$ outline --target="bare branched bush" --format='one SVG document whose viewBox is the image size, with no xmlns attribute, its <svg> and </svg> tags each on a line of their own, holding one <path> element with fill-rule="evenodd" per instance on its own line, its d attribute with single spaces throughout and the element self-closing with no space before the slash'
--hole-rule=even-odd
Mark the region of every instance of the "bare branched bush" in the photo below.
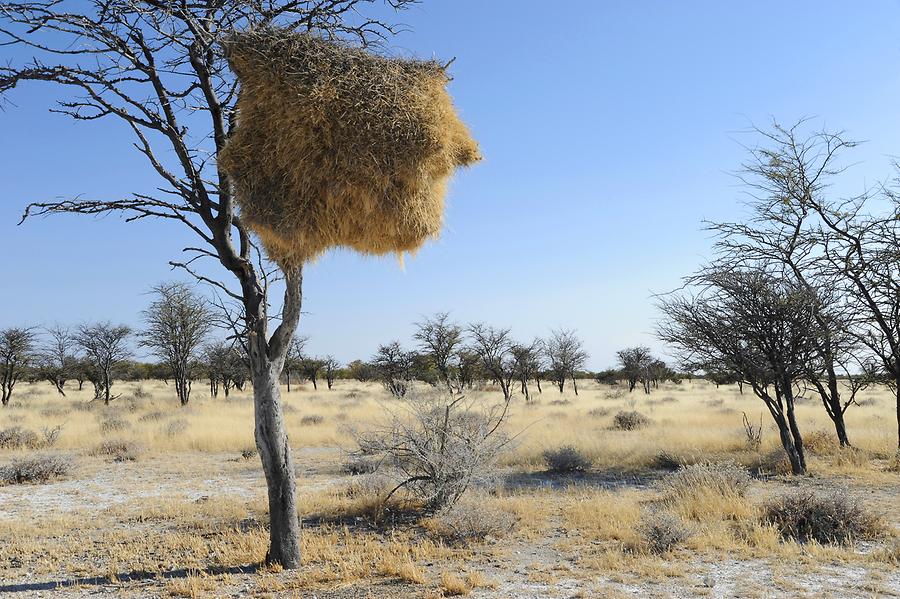
<svg viewBox="0 0 900 599">
<path fill-rule="evenodd" d="M 41 484 L 68 475 L 73 468 L 72 460 L 59 455 L 47 455 L 45 456 L 35 456 L 19 460 L 15 460 L 10 464 L 0 468 L 0 485 L 23 484 Z"/>
<path fill-rule="evenodd" d="M 637 531 L 644 545 L 649 552 L 655 554 L 665 554 L 685 541 L 690 535 L 690 531 L 680 519 L 670 514 L 663 512 L 647 512 L 642 515 Z"/>
<path fill-rule="evenodd" d="M 43 427 L 41 432 L 42 434 L 42 444 L 46 447 L 53 447 L 57 442 L 62 430 L 62 425 L 58 425 L 54 427 Z"/>
<path fill-rule="evenodd" d="M 167 417 L 166 412 L 155 410 L 142 415 L 138 419 L 139 422 L 154 422 L 159 421 Z"/>
<path fill-rule="evenodd" d="M 122 440 L 107 440 L 102 442 L 89 453 L 94 456 L 111 458 L 115 462 L 129 462 L 137 460 L 140 450 L 132 443 Z"/>
<path fill-rule="evenodd" d="M 100 422 L 100 432 L 104 434 L 119 432 L 130 428 L 130 423 L 126 420 L 120 417 L 113 415 L 108 415 Z"/>
<path fill-rule="evenodd" d="M 629 431 L 640 429 L 645 427 L 650 424 L 650 419 L 639 412 L 631 410 L 632 411 L 619 411 L 614 417 L 613 424 L 613 428 L 620 430 Z"/>
<path fill-rule="evenodd" d="M 759 451 L 761 444 L 762 428 L 763 430 L 762 420 L 762 416 L 760 416 L 760 422 L 758 426 L 753 424 L 749 419 L 745 411 L 742 414 L 742 421 L 747 447 L 753 451 Z"/>
<path fill-rule="evenodd" d="M 368 455 L 389 467 L 389 473 L 396 474 L 398 481 L 394 489 L 389 492 L 386 499 L 402 488 L 421 502 L 426 512 L 433 513 L 455 504 L 473 481 L 489 473 L 510 441 L 501 429 L 508 412 L 508 401 L 491 406 L 476 406 L 474 401 L 463 396 L 435 391 L 419 393 L 413 386 L 402 400 L 402 412 L 387 408 L 390 420 L 385 428 L 357 436 L 361 455 Z"/>
<path fill-rule="evenodd" d="M 582 473 L 590 469 L 592 465 L 592 461 L 579 450 L 573 446 L 569 445 L 554 449 L 543 451 L 543 459 L 549 472 L 561 474 Z"/>
<path fill-rule="evenodd" d="M 36 448 L 41 444 L 38 435 L 33 431 L 17 426 L 13 426 L 0 430 L 0 448 L 7 449 L 32 449 Z"/>
<path fill-rule="evenodd" d="M 516 524 L 516 518 L 510 513 L 500 509 L 467 501 L 442 510 L 422 522 L 423 526 L 434 539 L 448 545 L 465 546 L 487 540 L 501 538 L 513 530 Z"/>
<path fill-rule="evenodd" d="M 882 529 L 878 518 L 872 514 L 856 499 L 841 491 L 820 494 L 807 490 L 797 490 L 774 499 L 765 506 L 763 518 L 766 522 L 775 526 L 783 538 L 803 542 L 814 541 L 824 544 L 848 544 L 858 540 L 874 538 L 878 536 Z"/>
</svg>

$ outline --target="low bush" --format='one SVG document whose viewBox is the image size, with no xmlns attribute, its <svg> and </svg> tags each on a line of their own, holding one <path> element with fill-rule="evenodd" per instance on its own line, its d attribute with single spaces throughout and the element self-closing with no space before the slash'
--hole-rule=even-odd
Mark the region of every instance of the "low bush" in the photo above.
<svg viewBox="0 0 900 599">
<path fill-rule="evenodd" d="M 434 539 L 449 545 L 460 546 L 465 546 L 490 539 L 498 539 L 512 531 L 516 524 L 516 518 L 511 514 L 503 510 L 469 502 L 462 502 L 438 512 L 433 516 L 422 521 L 422 525 Z"/>
<path fill-rule="evenodd" d="M 660 486 L 664 498 L 674 500 L 681 498 L 695 495 L 699 492 L 708 493 L 713 493 L 724 496 L 744 497 L 751 483 L 751 478 L 747 471 L 733 462 L 722 462 L 718 463 L 701 463 L 681 467 L 661 481 Z"/>
<path fill-rule="evenodd" d="M 33 449 L 40 446 L 40 440 L 37 434 L 33 431 L 17 426 L 13 426 L 0 430 L 0 448 L 7 449 Z"/>
<path fill-rule="evenodd" d="M 654 554 L 664 554 L 681 544 L 690 536 L 690 531 L 681 520 L 670 514 L 663 512 L 648 512 L 643 514 L 637 531 L 647 551 Z"/>
<path fill-rule="evenodd" d="M 599 407 L 589 410 L 586 415 L 596 418 L 606 417 L 612 411 L 608 408 Z"/>
<path fill-rule="evenodd" d="M 650 424 L 650 419 L 639 412 L 631 410 L 629 411 L 620 411 L 614 416 L 613 423 L 613 428 L 625 431 L 631 431 L 643 428 Z"/>
<path fill-rule="evenodd" d="M 549 472 L 560 474 L 580 473 L 589 470 L 592 464 L 591 460 L 582 454 L 578 449 L 573 446 L 565 446 L 555 449 L 543 451 L 543 459 Z"/>
<path fill-rule="evenodd" d="M 320 424 L 324 422 L 324 417 L 320 415 L 312 414 L 301 417 L 300 425 L 316 425 Z"/>
<path fill-rule="evenodd" d="M 46 447 L 53 447 L 57 442 L 62 430 L 62 425 L 58 425 L 54 427 L 46 427 L 42 428 L 43 445 Z"/>
<path fill-rule="evenodd" d="M 763 518 L 768 523 L 775 526 L 782 538 L 795 540 L 801 542 L 815 541 L 824 544 L 848 544 L 856 540 L 876 537 L 881 530 L 879 520 L 861 505 L 859 501 L 844 492 L 838 491 L 821 494 L 808 490 L 798 490 L 773 499 L 765 506 Z"/>
<path fill-rule="evenodd" d="M 57 455 L 48 455 L 44 456 L 36 456 L 14 461 L 10 464 L 0 468 L 0 485 L 21 484 L 34 484 L 45 483 L 51 480 L 68 475 L 73 467 L 70 459 Z"/>
<path fill-rule="evenodd" d="M 750 466 L 751 473 L 756 476 L 765 476 L 786 475 L 791 473 L 791 465 L 787 454 L 783 448 L 779 447 L 772 450 L 767 453 L 758 455 L 752 462 Z"/>
<path fill-rule="evenodd" d="M 834 434 L 824 430 L 819 429 L 803 435 L 803 443 L 805 450 L 812 454 L 821 455 L 829 455 L 838 451 L 840 447 Z"/>
<path fill-rule="evenodd" d="M 135 445 L 127 441 L 121 440 L 106 440 L 101 443 L 90 452 L 90 455 L 110 458 L 116 462 L 128 462 L 137 460 L 140 451 Z"/>
<path fill-rule="evenodd" d="M 165 418 L 166 414 L 164 412 L 157 410 L 152 411 L 142 415 L 138 418 L 139 422 L 154 422 L 159 421 Z"/>
<path fill-rule="evenodd" d="M 188 429 L 189 425 L 187 421 L 183 419 L 178 419 L 172 421 L 165 426 L 164 430 L 165 434 L 171 437 L 177 436 L 183 433 Z"/>
<path fill-rule="evenodd" d="M 100 422 L 100 431 L 105 434 L 115 432 L 119 432 L 127 429 L 130 427 L 130 423 L 126 420 L 120 417 L 113 415 L 108 415 Z"/>
<path fill-rule="evenodd" d="M 356 476 L 371 473 L 376 471 L 379 464 L 377 460 L 372 458 L 361 455 L 351 455 L 349 459 L 344 463 L 343 468 L 345 473 Z"/>
</svg>

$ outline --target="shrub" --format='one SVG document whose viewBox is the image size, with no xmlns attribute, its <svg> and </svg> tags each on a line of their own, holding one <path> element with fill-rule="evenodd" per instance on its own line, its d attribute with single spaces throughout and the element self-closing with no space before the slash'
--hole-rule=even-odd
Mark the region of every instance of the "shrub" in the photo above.
<svg viewBox="0 0 900 599">
<path fill-rule="evenodd" d="M 638 412 L 631 410 L 632 411 L 619 411 L 614 417 L 613 424 L 613 428 L 626 431 L 630 431 L 642 428 L 650 424 L 650 419 Z"/>
<path fill-rule="evenodd" d="M 650 512 L 642 515 L 637 531 L 644 545 L 649 552 L 655 554 L 664 554 L 682 543 L 690 536 L 690 532 L 681 520 L 670 514 L 663 512 Z"/>
<path fill-rule="evenodd" d="M 312 414 L 301 417 L 300 425 L 316 425 L 320 424 L 324 421 L 324 417 L 320 415 Z"/>
<path fill-rule="evenodd" d="M 658 453 L 654 458 L 652 464 L 657 469 L 673 472 L 678 470 L 686 465 L 683 458 L 669 451 L 663 450 Z"/>
<path fill-rule="evenodd" d="M 589 410 L 586 415 L 596 418 L 599 418 L 607 416 L 611 410 L 608 408 L 599 407 Z"/>
<path fill-rule="evenodd" d="M 801 542 L 814 541 L 824 544 L 848 544 L 855 540 L 875 537 L 880 530 L 879 520 L 871 514 L 855 499 L 841 491 L 820 494 L 807 490 L 798 490 L 770 501 L 764 508 L 764 520 L 776 527 L 782 538 L 796 540 Z"/>
<path fill-rule="evenodd" d="M 751 472 L 756 476 L 786 475 L 791 473 L 791 465 L 787 454 L 783 448 L 778 447 L 765 454 L 759 455 L 755 461 L 751 464 Z"/>
<path fill-rule="evenodd" d="M 152 394 L 146 391 L 140 383 L 135 388 L 133 392 L 133 397 L 136 399 L 144 399 L 151 398 Z"/>
<path fill-rule="evenodd" d="M 100 424 L 100 430 L 103 434 L 122 431 L 130 427 L 130 423 L 118 416 L 110 415 L 105 418 Z"/>
<path fill-rule="evenodd" d="M 390 413 L 390 420 L 386 428 L 373 431 L 357 437 L 360 454 L 368 454 L 380 461 L 391 465 L 391 473 L 396 475 L 398 489 L 403 488 L 422 503 L 426 511 L 434 513 L 457 502 L 473 481 L 491 472 L 500 454 L 510 442 L 501 429 L 507 413 L 503 404 L 479 410 L 473 400 L 443 392 L 419 393 L 412 387 L 402 400 L 404 410 Z"/>
<path fill-rule="evenodd" d="M 124 462 L 135 461 L 140 453 L 135 445 L 123 440 L 106 440 L 92 450 L 89 455 L 113 458 L 114 462 Z"/>
<path fill-rule="evenodd" d="M 376 471 L 378 467 L 378 461 L 372 458 L 360 455 L 352 455 L 343 466 L 344 471 L 348 474 L 356 476 L 364 474 L 368 474 Z"/>
<path fill-rule="evenodd" d="M 0 431 L 0 448 L 7 449 L 23 449 L 27 448 L 32 449 L 37 448 L 40 444 L 39 438 L 37 434 L 30 430 L 21 428 L 20 426 L 12 426 Z"/>
<path fill-rule="evenodd" d="M 888 459 L 885 469 L 890 472 L 900 473 L 900 450 L 898 450 L 892 457 Z"/>
<path fill-rule="evenodd" d="M 72 469 L 72 464 L 68 459 L 57 455 L 31 457 L 19 460 L 15 460 L 9 465 L 0 467 L 0 485 L 7 484 L 24 484 L 29 483 L 34 484 L 45 483 L 56 478 L 68 475 Z"/>
<path fill-rule="evenodd" d="M 138 418 L 139 422 L 154 422 L 159 421 L 165 418 L 167 416 L 163 411 L 155 410 L 142 415 Z"/>
<path fill-rule="evenodd" d="M 516 518 L 511 514 L 503 510 L 473 503 L 464 502 L 442 510 L 422 522 L 424 527 L 434 539 L 449 545 L 464 546 L 477 542 L 481 542 L 491 538 L 495 539 L 500 538 L 509 533 L 516 526 Z"/>
<path fill-rule="evenodd" d="M 171 437 L 173 437 L 183 433 L 186 431 L 189 425 L 187 421 L 183 419 L 178 419 L 168 423 L 164 429 L 165 434 Z"/>
<path fill-rule="evenodd" d="M 42 428 L 43 445 L 46 447 L 53 447 L 57 442 L 62 430 L 62 425 L 58 425 L 52 428 L 48 427 Z"/>
<path fill-rule="evenodd" d="M 698 491 L 715 493 L 724 496 L 744 497 L 751 483 L 751 479 L 747 471 L 732 462 L 696 464 L 682 467 L 662 480 L 660 486 L 664 497 L 671 500 L 695 495 Z"/>
<path fill-rule="evenodd" d="M 819 429 L 803 435 L 803 443 L 805 450 L 812 454 L 823 455 L 833 454 L 840 449 L 839 445 L 833 433 L 829 433 L 824 430 Z"/>
<path fill-rule="evenodd" d="M 582 454 L 578 449 L 573 446 L 564 446 L 557 449 L 543 451 L 543 458 L 549 472 L 563 474 L 584 472 L 591 468 L 592 463 L 591 460 Z"/>
<path fill-rule="evenodd" d="M 240 455 L 242 459 L 246 460 L 250 460 L 258 455 L 258 449 L 255 447 L 248 447 L 241 450 Z"/>
</svg>

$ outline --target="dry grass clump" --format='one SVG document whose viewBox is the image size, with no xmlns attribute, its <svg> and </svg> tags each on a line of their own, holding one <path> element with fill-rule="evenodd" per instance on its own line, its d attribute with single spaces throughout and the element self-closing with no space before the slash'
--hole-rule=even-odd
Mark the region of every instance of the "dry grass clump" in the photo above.
<svg viewBox="0 0 900 599">
<path fill-rule="evenodd" d="M 444 596 L 464 596 L 469 594 L 472 590 L 472 588 L 465 579 L 451 573 L 446 572 L 442 572 L 441 577 L 441 589 Z"/>
<path fill-rule="evenodd" d="M 664 478 L 660 485 L 664 496 L 673 499 L 694 495 L 698 490 L 715 493 L 724 496 L 730 495 L 744 497 L 752 482 L 748 472 L 733 462 L 695 464 L 685 466 Z"/>
<path fill-rule="evenodd" d="M 110 458 L 115 462 L 125 462 L 136 461 L 140 452 L 136 445 L 126 440 L 105 440 L 91 450 L 90 455 Z"/>
<path fill-rule="evenodd" d="M 315 414 L 311 414 L 302 417 L 300 421 L 301 425 L 311 426 L 320 424 L 324 422 L 324 417 L 320 415 Z"/>
<path fill-rule="evenodd" d="M 511 532 L 516 524 L 516 518 L 507 511 L 487 505 L 477 504 L 470 501 L 455 505 L 440 511 L 433 516 L 422 521 L 422 525 L 436 541 L 442 542 L 448 545 L 467 546 L 473 543 L 500 538 Z"/>
<path fill-rule="evenodd" d="M 105 434 L 115 432 L 119 432 L 128 429 L 131 425 L 127 420 L 115 415 L 107 415 L 100 423 L 100 431 Z"/>
<path fill-rule="evenodd" d="M 690 536 L 690 531 L 680 519 L 668 513 L 655 511 L 643 514 L 637 531 L 646 550 L 654 554 L 664 554 L 681 544 Z"/>
<path fill-rule="evenodd" d="M 620 411 L 614 416 L 613 423 L 613 428 L 620 430 L 629 431 L 640 429 L 645 427 L 650 424 L 650 419 L 639 412 L 631 410 L 632 411 Z"/>
<path fill-rule="evenodd" d="M 591 460 L 573 446 L 569 445 L 554 449 L 550 449 L 543 452 L 543 458 L 549 472 L 559 474 L 563 474 L 582 473 L 590 469 L 592 464 Z"/>
<path fill-rule="evenodd" d="M 818 429 L 803 435 L 803 443 L 805 450 L 812 454 L 821 455 L 830 455 L 840 450 L 840 446 L 834 434 L 822 429 Z"/>
<path fill-rule="evenodd" d="M 18 426 L 13 426 L 0 430 L 0 448 L 5 449 L 33 449 L 39 447 L 41 443 L 36 432 Z"/>
<path fill-rule="evenodd" d="M 775 526 L 783 538 L 803 542 L 814 541 L 824 544 L 849 544 L 857 540 L 877 537 L 883 530 L 878 518 L 871 514 L 861 503 L 844 492 L 836 491 L 821 495 L 809 490 L 798 490 L 779 497 L 771 501 L 765 506 L 763 518 L 766 522 Z"/>
<path fill-rule="evenodd" d="M 37 456 L 16 460 L 10 464 L 0 468 L 0 485 L 21 484 L 36 484 L 45 483 L 51 480 L 68 475 L 74 467 L 69 459 L 59 455 L 48 455 L 46 456 Z"/>
<path fill-rule="evenodd" d="M 235 184 L 243 221 L 259 235 L 269 255 L 283 263 L 300 263 L 339 245 L 372 254 L 411 251 L 441 232 L 446 185 L 455 168 L 471 164 L 480 158 L 478 147 L 456 113 L 446 87 L 448 76 L 437 62 L 385 58 L 340 42 L 276 28 L 266 28 L 235 33 L 224 43 L 230 64 L 242 84 L 237 106 L 239 113 L 237 126 L 219 160 Z"/>
<path fill-rule="evenodd" d="M 757 455 L 750 465 L 750 470 L 756 476 L 787 475 L 791 473 L 791 465 L 787 454 L 783 448 L 777 447 L 766 453 Z"/>
</svg>

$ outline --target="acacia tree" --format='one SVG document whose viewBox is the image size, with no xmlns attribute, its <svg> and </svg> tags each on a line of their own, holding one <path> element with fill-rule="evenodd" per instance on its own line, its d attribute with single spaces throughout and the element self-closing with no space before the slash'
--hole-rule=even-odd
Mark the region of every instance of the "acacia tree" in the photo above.
<svg viewBox="0 0 900 599">
<path fill-rule="evenodd" d="M 327 386 L 330 391 L 333 386 L 337 372 L 340 367 L 340 363 L 337 359 L 330 355 L 327 355 L 324 360 L 324 367 Z"/>
<path fill-rule="evenodd" d="M 183 406 L 188 404 L 193 376 L 191 366 L 198 357 L 198 349 L 213 327 L 211 311 L 206 301 L 198 295 L 185 283 L 176 282 L 159 284 L 151 289 L 155 297 L 147 309 L 143 312 L 147 328 L 140 333 L 140 344 L 151 349 L 155 355 L 171 369 L 179 402 Z"/>
<path fill-rule="evenodd" d="M 213 285 L 240 305 L 247 335 L 243 341 L 250 365 L 254 392 L 255 436 L 267 483 L 269 500 L 270 543 L 266 561 L 291 569 L 300 565 L 299 525 L 293 460 L 284 425 L 278 382 L 290 342 L 297 327 L 301 309 L 302 266 L 280 272 L 285 286 L 279 324 L 270 332 L 269 304 L 272 275 L 235 208 L 231 185 L 216 161 L 234 126 L 238 84 L 223 55 L 220 40 L 234 30 L 272 25 L 331 36 L 351 37 L 365 44 L 393 34 L 393 26 L 380 20 L 358 17 L 362 6 L 378 0 L 294 0 L 182 2 L 123 0 L 37 0 L 28 2 L 0 2 L 0 46 L 17 46 L 35 55 L 30 63 L 0 65 L 0 94 L 28 81 L 50 82 L 62 94 L 56 111 L 79 121 L 116 120 L 132 135 L 135 146 L 161 181 L 161 192 L 108 200 L 70 200 L 29 205 L 23 217 L 59 213 L 97 214 L 120 213 L 130 222 L 156 218 L 181 224 L 198 237 L 198 245 L 190 248 L 192 259 L 172 264 Z M 236 279 L 237 290 L 198 267 L 193 258 L 207 257 L 220 264 Z M 415 0 L 384 0 L 397 10 Z"/>
<path fill-rule="evenodd" d="M 394 341 L 390 343 L 379 345 L 376 353 L 371 360 L 378 377 L 387 390 L 395 397 L 402 398 L 408 390 L 410 381 L 412 377 L 412 369 L 415 353 L 404 350 L 399 341 Z"/>
<path fill-rule="evenodd" d="M 583 349 L 583 345 L 574 330 L 560 329 L 552 331 L 550 337 L 545 344 L 545 351 L 550 373 L 560 392 L 563 392 L 566 378 L 571 377 L 575 395 L 578 396 L 577 379 L 577 372 L 583 369 L 588 357 L 587 353 Z"/>
<path fill-rule="evenodd" d="M 514 345 L 511 351 L 513 355 L 515 374 L 520 386 L 520 391 L 525 396 L 526 401 L 530 401 L 530 392 L 528 386 L 528 380 L 535 378 L 540 389 L 539 374 L 543 366 L 543 359 L 542 344 L 540 340 L 536 338 L 530 345 L 518 344 Z"/>
<path fill-rule="evenodd" d="M 128 340 L 131 334 L 130 328 L 123 325 L 112 325 L 109 321 L 92 324 L 87 324 L 79 326 L 74 338 L 90 365 L 90 378 L 95 387 L 95 399 L 103 398 L 105 405 L 117 398 L 110 393 L 113 383 L 113 371 L 116 366 L 131 356 L 128 346 Z"/>
<path fill-rule="evenodd" d="M 471 341 L 471 350 L 478 356 L 481 369 L 492 381 L 497 383 L 500 387 L 506 402 L 510 401 L 512 394 L 512 382 L 516 375 L 516 364 L 513 350 L 516 345 L 512 339 L 508 328 L 496 328 L 480 323 L 470 325 L 468 331 Z"/>
<path fill-rule="evenodd" d="M 428 318 L 416 324 L 417 329 L 413 336 L 419 343 L 422 351 L 428 358 L 437 371 L 439 380 L 447 386 L 448 390 L 452 389 L 451 363 L 453 357 L 463 341 L 463 328 L 452 322 L 447 312 L 439 312 L 434 317 Z"/>
<path fill-rule="evenodd" d="M 659 325 L 658 336 L 680 351 L 684 367 L 691 371 L 704 371 L 713 366 L 734 373 L 747 383 L 766 406 L 778 428 L 782 444 L 795 474 L 805 473 L 806 467 L 802 438 L 794 410 L 797 384 L 804 379 L 810 363 L 816 359 L 815 339 L 818 333 L 814 316 L 815 300 L 804 288 L 763 271 L 709 270 L 693 280 L 700 290 L 694 295 L 681 294 L 663 299 L 659 305 L 667 320 Z"/>
<path fill-rule="evenodd" d="M 644 384 L 645 392 L 649 392 L 647 380 L 649 380 L 649 370 L 654 359 L 649 348 L 642 346 L 638 346 L 621 350 L 617 352 L 617 358 L 621 367 L 621 371 L 628 383 L 628 389 L 631 393 L 635 388 L 638 382 Z"/>
<path fill-rule="evenodd" d="M 47 339 L 39 351 L 37 358 L 37 366 L 38 374 L 44 379 L 52 384 L 60 395 L 65 396 L 64 386 L 70 378 L 74 378 L 76 368 L 75 343 L 71 330 L 61 325 L 57 324 L 46 329 Z"/>
<path fill-rule="evenodd" d="M 0 402 L 4 406 L 8 405 L 15 386 L 26 370 L 33 357 L 35 338 L 34 330 L 30 328 L 14 328 L 0 330 Z"/>
</svg>

